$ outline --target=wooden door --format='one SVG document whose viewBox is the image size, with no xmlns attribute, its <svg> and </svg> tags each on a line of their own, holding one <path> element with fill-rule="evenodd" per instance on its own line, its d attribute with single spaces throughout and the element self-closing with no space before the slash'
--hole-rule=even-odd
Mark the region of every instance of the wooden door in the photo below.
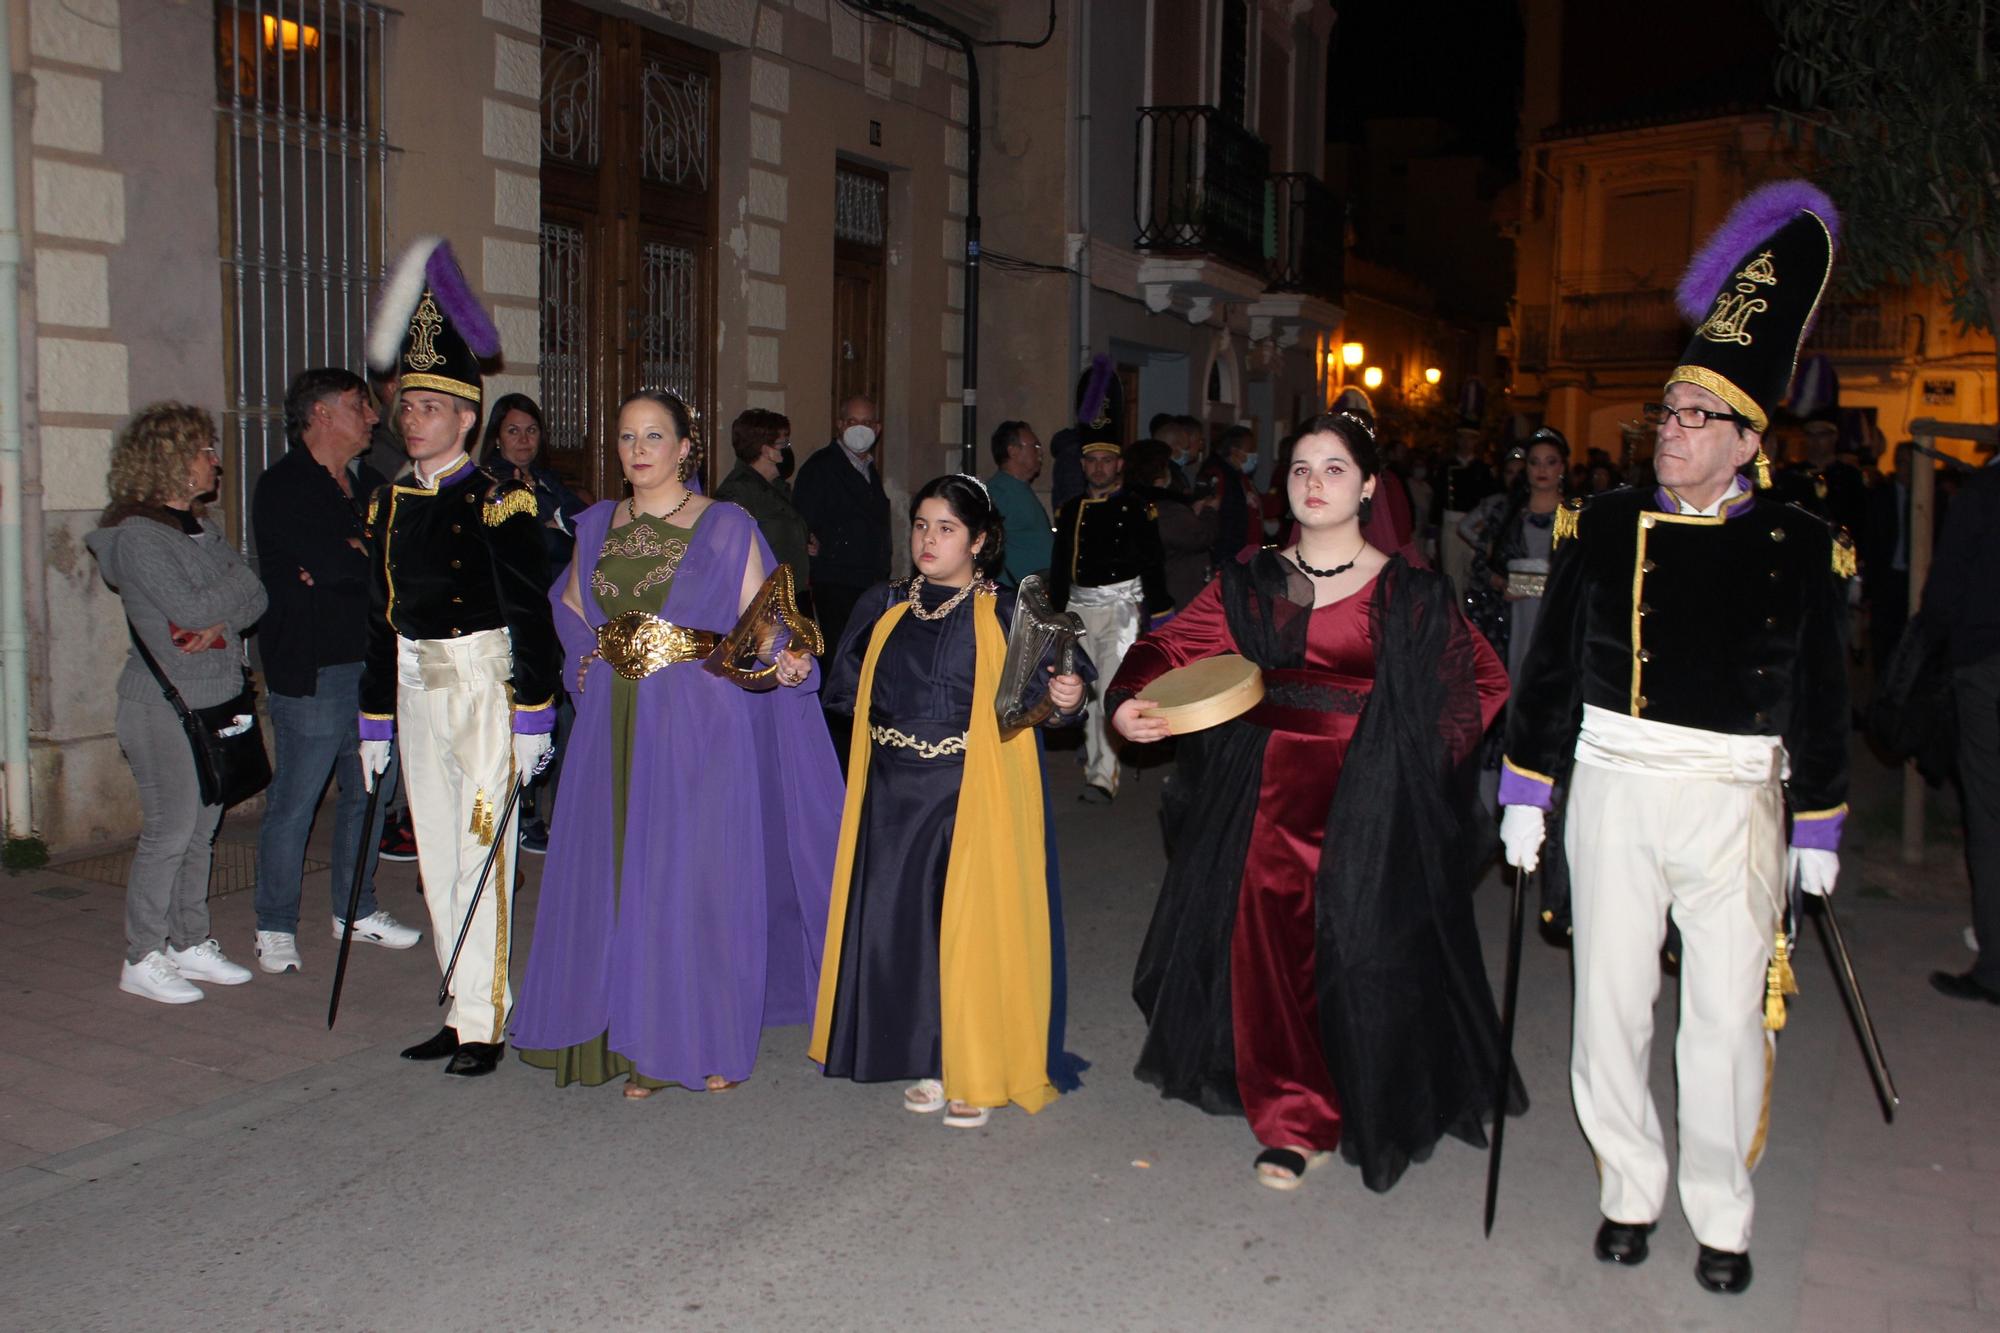
<svg viewBox="0 0 2000 1333">
<path fill-rule="evenodd" d="M 713 410 L 716 62 L 714 55 L 567 0 L 543 0 L 541 376 L 548 436 L 559 471 L 604 496 L 623 489 L 615 442 L 615 410 L 621 399 L 642 386 L 672 389 L 696 411 L 708 448 L 703 470 L 711 484 L 715 477 Z"/>
<path fill-rule="evenodd" d="M 858 164 L 837 163 L 835 180 L 834 313 L 832 347 L 832 397 L 825 420 L 835 420 L 844 401 L 864 394 L 882 410 L 886 353 L 886 257 L 888 180 L 886 174 Z"/>
</svg>

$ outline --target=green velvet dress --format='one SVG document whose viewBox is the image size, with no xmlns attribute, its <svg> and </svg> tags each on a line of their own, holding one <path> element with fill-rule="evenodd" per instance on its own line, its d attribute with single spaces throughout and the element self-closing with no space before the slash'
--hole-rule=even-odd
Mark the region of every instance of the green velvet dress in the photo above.
<svg viewBox="0 0 2000 1333">
<path fill-rule="evenodd" d="M 599 561 L 589 575 L 591 591 L 609 620 L 634 609 L 657 615 L 663 607 L 677 569 L 693 537 L 693 526 L 683 527 L 644 514 L 623 527 L 612 527 L 606 538 Z M 585 688 L 611 688 L 614 861 L 622 869 L 631 760 L 637 741 L 635 730 L 639 684 L 616 673 L 608 664 L 595 660 L 586 671 Z M 593 1087 L 621 1076 L 648 1090 L 670 1085 L 642 1074 L 627 1058 L 608 1049 L 608 1034 L 601 1034 L 592 1041 L 555 1051 L 520 1050 L 524 1063 L 556 1072 L 559 1087 L 577 1081 Z"/>
</svg>

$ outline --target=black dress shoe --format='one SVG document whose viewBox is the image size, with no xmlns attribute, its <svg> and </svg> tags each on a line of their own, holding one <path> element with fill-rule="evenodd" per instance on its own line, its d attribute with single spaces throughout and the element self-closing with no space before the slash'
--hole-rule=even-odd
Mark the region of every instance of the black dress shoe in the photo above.
<svg viewBox="0 0 2000 1333">
<path fill-rule="evenodd" d="M 1699 1284 L 1708 1291 L 1723 1294 L 1737 1294 L 1746 1290 L 1752 1281 L 1752 1266 L 1748 1252 L 1729 1252 L 1701 1245 L 1695 1271 Z"/>
<path fill-rule="evenodd" d="M 427 1061 L 447 1058 L 459 1050 L 460 1044 L 456 1030 L 447 1026 L 431 1038 L 401 1051 L 401 1058 L 414 1061 Z"/>
<path fill-rule="evenodd" d="M 460 1045 L 447 1064 L 444 1072 L 448 1075 L 464 1077 L 478 1077 L 494 1072 L 505 1049 L 504 1043 L 465 1042 Z"/>
<path fill-rule="evenodd" d="M 1933 971 L 1929 979 L 1932 988 L 1950 998 L 1966 1000 L 1984 1000 L 1989 1003 L 2000 1005 L 2000 992 L 1989 988 L 1978 981 L 1972 973 L 1955 974 L 1942 971 Z"/>
<path fill-rule="evenodd" d="M 1605 1219 L 1598 1230 L 1594 1245 L 1595 1256 L 1599 1261 L 1631 1266 L 1643 1263 L 1649 1254 L 1648 1237 L 1656 1228 L 1656 1223 L 1626 1223 Z"/>
</svg>

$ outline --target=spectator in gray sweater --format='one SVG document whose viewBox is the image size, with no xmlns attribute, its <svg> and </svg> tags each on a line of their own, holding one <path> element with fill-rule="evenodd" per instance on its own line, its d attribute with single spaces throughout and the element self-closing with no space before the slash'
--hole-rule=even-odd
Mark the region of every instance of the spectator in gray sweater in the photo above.
<svg viewBox="0 0 2000 1333">
<path fill-rule="evenodd" d="M 110 503 L 86 542 L 140 639 L 191 710 L 226 703 L 242 690 L 242 633 L 262 615 L 267 601 L 262 583 L 202 508 L 201 498 L 214 493 L 220 473 L 214 420 L 201 408 L 166 401 L 143 408 L 124 428 L 113 451 L 108 480 Z M 117 681 L 116 733 L 137 782 L 144 820 L 129 875 L 126 902 L 127 951 L 119 988 L 163 1003 L 190 1003 L 204 997 L 194 981 L 241 985 L 253 974 L 227 958 L 209 932 L 208 889 L 212 844 L 222 813 L 221 805 L 201 805 L 190 742 L 155 677 L 133 649 Z"/>
</svg>

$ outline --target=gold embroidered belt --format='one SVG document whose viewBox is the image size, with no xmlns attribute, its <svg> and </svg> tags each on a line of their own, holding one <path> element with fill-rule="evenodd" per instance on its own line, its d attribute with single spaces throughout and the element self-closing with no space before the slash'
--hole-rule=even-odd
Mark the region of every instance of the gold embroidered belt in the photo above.
<svg viewBox="0 0 2000 1333">
<path fill-rule="evenodd" d="M 645 679 L 663 667 L 705 659 L 719 645 L 720 636 L 712 632 L 687 629 L 640 610 L 625 612 L 596 627 L 596 651 L 586 656 L 582 665 L 586 668 L 592 658 L 604 660 L 622 677 L 633 681 Z"/>
<path fill-rule="evenodd" d="M 871 725 L 870 734 L 873 741 L 878 745 L 915 751 L 918 757 L 926 760 L 964 754 L 967 743 L 967 735 L 963 733 L 953 736 L 947 736 L 937 741 L 925 741 L 891 727 Z"/>
</svg>

